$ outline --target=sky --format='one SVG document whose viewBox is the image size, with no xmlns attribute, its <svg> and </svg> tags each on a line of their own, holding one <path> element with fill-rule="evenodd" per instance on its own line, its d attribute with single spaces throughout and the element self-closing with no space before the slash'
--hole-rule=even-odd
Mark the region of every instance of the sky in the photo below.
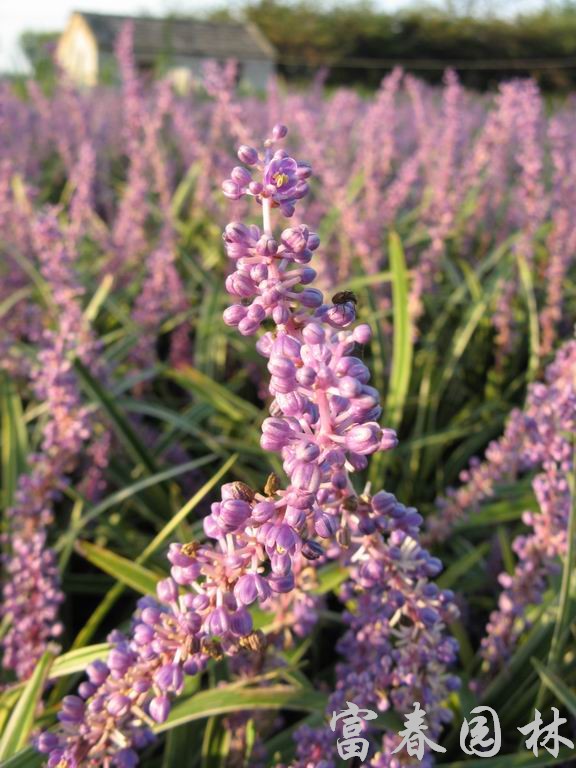
<svg viewBox="0 0 576 768">
<path fill-rule="evenodd" d="M 221 7 L 226 0 L 24 0 L 0 0 L 0 71 L 22 70 L 25 66 L 25 60 L 19 49 L 18 42 L 21 33 L 28 30 L 41 31 L 55 31 L 63 29 L 70 12 L 77 9 L 88 11 L 132 15 L 146 14 L 161 15 L 171 12 L 184 12 L 192 14 L 203 10 L 210 6 Z M 545 4 L 545 0 L 502 0 L 496 5 L 511 12 L 533 10 Z M 376 5 L 384 10 L 393 11 L 410 6 L 415 0 L 377 0 Z"/>
</svg>

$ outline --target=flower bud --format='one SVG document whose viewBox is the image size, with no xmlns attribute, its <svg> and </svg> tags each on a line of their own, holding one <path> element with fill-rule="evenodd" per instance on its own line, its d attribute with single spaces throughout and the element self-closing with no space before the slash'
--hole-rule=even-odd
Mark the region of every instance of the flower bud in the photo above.
<svg viewBox="0 0 576 768">
<path fill-rule="evenodd" d="M 282 357 L 278 355 L 274 355 L 269 361 L 267 366 L 270 373 L 274 376 L 289 379 L 294 379 L 296 372 L 296 368 L 293 362 L 286 357 Z"/>
<path fill-rule="evenodd" d="M 391 429 L 382 429 L 382 436 L 380 448 L 382 451 L 389 450 L 395 448 L 398 444 L 398 439 L 395 431 Z"/>
<path fill-rule="evenodd" d="M 251 519 L 260 524 L 269 521 L 276 513 L 276 507 L 272 502 L 262 501 L 256 504 L 252 509 Z"/>
<path fill-rule="evenodd" d="M 226 290 L 232 295 L 244 298 L 250 298 L 256 294 L 256 286 L 249 276 L 241 272 L 236 271 L 227 277 L 225 282 Z"/>
<path fill-rule="evenodd" d="M 283 305 L 277 304 L 273 309 L 272 313 L 272 317 L 276 325 L 284 325 L 289 322 L 290 316 L 290 311 L 286 305 L 282 304 Z"/>
<path fill-rule="evenodd" d="M 229 307 L 224 311 L 223 315 L 224 321 L 228 326 L 235 327 L 246 317 L 247 310 L 244 306 L 237 304 Z"/>
<path fill-rule="evenodd" d="M 276 124 L 272 130 L 272 138 L 275 140 L 279 140 L 284 138 L 288 134 L 288 129 L 285 125 L 281 124 Z"/>
<path fill-rule="evenodd" d="M 173 566 L 170 571 L 172 577 L 176 582 L 178 584 L 182 586 L 187 586 L 193 584 L 199 576 L 201 572 L 201 567 L 199 563 L 193 563 L 187 567 Z"/>
<path fill-rule="evenodd" d="M 275 574 L 271 575 L 269 579 L 269 583 L 272 590 L 277 593 L 288 593 L 294 589 L 294 577 L 293 573 L 289 573 L 284 576 L 282 576 Z"/>
<path fill-rule="evenodd" d="M 229 615 L 227 610 L 221 606 L 212 611 L 209 615 L 206 621 L 206 625 L 209 633 L 215 636 L 225 634 L 229 629 Z"/>
<path fill-rule="evenodd" d="M 266 450 L 278 452 L 291 441 L 293 434 L 290 426 L 285 419 L 271 417 L 264 420 L 262 427 L 261 446 Z"/>
<path fill-rule="evenodd" d="M 312 169 L 309 163 L 304 162 L 300 162 L 297 167 L 296 174 L 297 178 L 301 179 L 305 179 L 309 178 L 312 174 Z"/>
<path fill-rule="evenodd" d="M 175 581 L 171 578 L 166 578 L 166 579 L 159 581 L 157 585 L 156 590 L 158 597 L 161 602 L 168 603 L 176 602 L 178 598 L 178 587 Z"/>
<path fill-rule="evenodd" d="M 170 701 L 167 695 L 155 696 L 150 702 L 149 709 L 149 714 L 154 721 L 158 723 L 164 723 L 168 717 L 170 710 Z"/>
<path fill-rule="evenodd" d="M 232 613 L 230 617 L 230 629 L 233 634 L 240 637 L 244 637 L 250 634 L 253 628 L 253 622 L 250 614 L 245 608 L 240 608 L 240 609 Z"/>
<path fill-rule="evenodd" d="M 106 679 L 109 673 L 109 668 L 102 660 L 96 660 L 88 665 L 86 669 L 86 673 L 90 682 L 99 687 Z"/>
<path fill-rule="evenodd" d="M 248 519 L 251 514 L 251 508 L 248 502 L 238 499 L 227 499 L 220 504 L 220 510 L 217 517 L 217 521 L 221 528 L 226 532 L 231 532 L 238 531 Z"/>
<path fill-rule="evenodd" d="M 306 558 L 310 560 L 316 560 L 324 555 L 324 549 L 319 543 L 312 540 L 308 540 L 303 543 L 302 550 L 302 555 Z"/>
<path fill-rule="evenodd" d="M 331 538 L 335 535 L 338 525 L 338 521 L 334 516 L 322 513 L 317 516 L 314 523 L 314 527 L 317 534 L 322 538 Z"/>
<path fill-rule="evenodd" d="M 240 577 L 234 588 L 234 594 L 239 603 L 243 605 L 249 605 L 257 599 L 264 602 L 270 595 L 270 588 L 265 578 L 258 574 L 250 573 Z"/>
<path fill-rule="evenodd" d="M 228 243 L 234 243 L 245 244 L 249 239 L 249 230 L 247 226 L 240 222 L 231 222 L 224 228 L 223 239 Z"/>
<path fill-rule="evenodd" d="M 295 211 L 295 207 L 292 203 L 282 202 L 280 205 L 280 210 L 284 216 L 288 218 L 292 217 Z"/>
<path fill-rule="evenodd" d="M 316 250 L 319 246 L 321 241 L 319 235 L 316 233 L 310 232 L 308 236 L 307 244 L 307 248 L 312 251 Z"/>
<path fill-rule="evenodd" d="M 249 171 L 244 168 L 240 166 L 236 166 L 238 167 L 234 167 L 231 173 L 231 179 L 242 187 L 247 186 L 252 181 L 252 177 Z"/>
<path fill-rule="evenodd" d="M 287 506 L 284 519 L 287 524 L 296 531 L 301 532 L 305 525 L 307 517 L 306 511 L 292 506 Z"/>
<path fill-rule="evenodd" d="M 426 606 L 421 608 L 419 612 L 419 616 L 421 620 L 427 627 L 431 627 L 435 624 L 440 620 L 439 614 L 431 607 Z"/>
<path fill-rule="evenodd" d="M 59 739 L 57 735 L 48 731 L 44 731 L 46 732 L 41 733 L 38 739 L 37 746 L 39 751 L 43 753 L 47 753 L 51 752 L 57 748 L 59 744 Z"/>
<path fill-rule="evenodd" d="M 307 285 L 311 283 L 316 279 L 317 273 L 313 268 L 309 267 L 305 267 L 300 270 L 301 273 L 300 282 L 303 285 Z"/>
<path fill-rule="evenodd" d="M 295 253 L 302 251 L 306 248 L 307 244 L 308 230 L 304 225 L 299 227 L 293 227 L 285 229 L 282 233 L 281 236 L 282 243 L 291 251 Z"/>
<path fill-rule="evenodd" d="M 291 474 L 291 481 L 295 488 L 313 493 L 319 489 L 321 478 L 321 473 L 318 465 L 314 462 L 306 463 L 302 461 L 297 463 Z"/>
<path fill-rule="evenodd" d="M 240 187 L 236 182 L 231 179 L 228 179 L 222 183 L 222 190 L 224 195 L 229 199 L 234 200 L 239 200 L 242 194 Z"/>
<path fill-rule="evenodd" d="M 62 722 L 67 723 L 80 723 L 84 717 L 85 707 L 85 702 L 78 696 L 68 695 L 63 698 L 61 709 L 58 715 L 58 719 Z"/>
<path fill-rule="evenodd" d="M 352 334 L 354 341 L 362 345 L 368 344 L 372 337 L 372 332 L 370 326 L 366 324 L 359 324 L 354 330 Z"/>
<path fill-rule="evenodd" d="M 311 288 L 307 288 L 298 295 L 298 299 L 302 306 L 309 308 L 316 308 L 322 305 L 323 298 L 322 293 L 317 289 Z"/>
<path fill-rule="evenodd" d="M 346 398 L 355 398 L 359 396 L 362 391 L 362 383 L 352 376 L 343 376 L 339 381 L 338 386 L 340 394 Z"/>
<path fill-rule="evenodd" d="M 183 682 L 183 673 L 181 667 L 176 664 L 165 664 L 158 669 L 154 676 L 154 682 L 162 691 L 166 692 L 170 691 L 177 692 L 182 688 Z"/>
<path fill-rule="evenodd" d="M 304 328 L 302 332 L 303 337 L 307 344 L 316 345 L 324 343 L 325 339 L 325 332 L 322 326 L 318 323 L 314 322 L 309 322 Z"/>
<path fill-rule="evenodd" d="M 130 709 L 131 701 L 128 697 L 115 692 L 107 702 L 106 709 L 113 717 L 121 717 L 127 713 Z"/>
<path fill-rule="evenodd" d="M 84 681 L 79 685 L 78 690 L 79 695 L 85 700 L 89 698 L 95 694 L 98 689 L 95 685 L 87 681 Z"/>
<path fill-rule="evenodd" d="M 255 165 L 258 161 L 258 154 L 255 148 L 245 145 L 241 145 L 238 150 L 237 155 L 240 160 L 247 165 Z"/>
<path fill-rule="evenodd" d="M 147 645 L 153 640 L 155 635 L 155 631 L 153 627 L 147 624 L 143 623 L 138 623 L 134 628 L 133 632 L 133 636 L 134 642 L 138 645 Z"/>
<path fill-rule="evenodd" d="M 276 552 L 281 555 L 285 553 L 293 553 L 296 549 L 299 540 L 298 536 L 290 526 L 285 524 L 281 524 L 272 526 L 267 535 L 266 540 L 266 547 L 271 550 Z"/>
<path fill-rule="evenodd" d="M 115 753 L 115 763 L 118 768 L 136 768 L 139 762 L 139 755 L 132 749 L 128 748 L 124 748 Z"/>
</svg>

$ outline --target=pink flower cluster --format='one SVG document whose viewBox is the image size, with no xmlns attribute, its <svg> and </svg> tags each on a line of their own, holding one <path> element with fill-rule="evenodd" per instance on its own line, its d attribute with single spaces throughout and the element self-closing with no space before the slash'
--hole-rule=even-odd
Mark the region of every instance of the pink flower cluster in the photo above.
<svg viewBox="0 0 576 768">
<path fill-rule="evenodd" d="M 4 667 L 13 670 L 20 680 L 28 677 L 45 650 L 53 645 L 64 629 L 58 618 L 58 608 L 63 599 L 54 553 L 47 547 L 48 535 L 54 516 L 54 506 L 59 499 L 68 474 L 78 465 L 83 446 L 91 435 L 87 410 L 82 404 L 70 357 L 73 352 L 87 362 L 94 351 L 94 343 L 83 319 L 79 298 L 83 292 L 73 271 L 71 251 L 53 213 L 49 213 L 39 220 L 33 230 L 33 243 L 42 276 L 49 287 L 55 315 L 51 327 L 44 330 L 41 337 L 38 359 L 31 373 L 32 386 L 37 399 L 46 403 L 49 416 L 43 428 L 40 450 L 29 458 L 28 474 L 20 475 L 13 505 L 8 511 L 9 535 L 5 536 L 3 560 L 7 577 L 3 586 L 2 615 L 8 623 L 8 629 L 2 640 Z M 98 478 L 92 477 L 93 487 L 98 488 Z"/>
<path fill-rule="evenodd" d="M 525 512 L 521 519 L 530 531 L 515 538 L 512 548 L 519 559 L 514 574 L 504 573 L 498 578 L 503 590 L 500 596 L 498 609 L 491 614 L 482 646 L 483 655 L 490 669 L 503 664 L 514 648 L 515 642 L 528 625 L 526 610 L 528 606 L 540 603 L 550 576 L 558 570 L 559 560 L 566 552 L 567 528 L 571 502 L 567 475 L 573 471 L 573 450 L 572 437 L 576 429 L 576 342 L 572 340 L 562 346 L 547 370 L 545 383 L 531 384 L 524 410 L 512 412 L 502 437 L 489 445 L 484 462 L 476 461 L 461 475 L 462 485 L 439 501 L 439 512 L 428 521 L 432 538 L 444 540 L 458 520 L 481 509 L 481 503 L 498 495 L 498 483 L 515 481 L 523 476 L 533 474 L 532 485 L 539 509 Z"/>
</svg>

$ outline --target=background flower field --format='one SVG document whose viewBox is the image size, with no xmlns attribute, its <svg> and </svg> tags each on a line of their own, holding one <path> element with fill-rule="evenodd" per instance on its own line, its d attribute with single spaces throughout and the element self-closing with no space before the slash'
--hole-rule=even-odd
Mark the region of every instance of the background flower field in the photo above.
<svg viewBox="0 0 576 768">
<path fill-rule="evenodd" d="M 159 738 L 139 744 L 145 767 L 198 766 L 337 765 L 336 738 L 325 722 L 340 696 L 380 711 L 376 730 L 369 731 L 373 766 L 416 765 L 406 754 L 391 756 L 404 715 L 419 695 L 447 752 L 435 763 L 460 766 L 459 727 L 474 705 L 489 704 L 499 713 L 504 737 L 501 757 L 478 761 L 485 767 L 571 765 L 573 752 L 536 757 L 525 750 L 517 728 L 554 704 L 568 717 L 564 735 L 574 734 L 575 531 L 573 454 L 576 411 L 576 290 L 573 280 L 576 249 L 576 115 L 573 99 L 548 104 L 528 79 L 504 83 L 494 95 L 468 93 L 450 71 L 438 89 L 396 70 L 370 99 L 346 89 L 325 91 L 321 77 L 307 90 L 288 90 L 272 81 L 265 99 L 236 92 L 234 64 L 207 66 L 201 86 L 182 96 L 168 80 L 144 85 L 133 68 L 129 26 L 117 46 L 122 86 L 79 92 L 63 81 L 49 94 L 30 81 L 22 94 L 6 83 L 0 84 L 0 403 L 3 530 L 2 686 L 0 696 L 0 761 L 8 768 L 42 765 L 34 746 L 39 732 L 53 729 L 57 712 L 83 681 L 87 666 L 106 658 L 114 629 L 128 630 L 138 597 L 153 595 L 170 570 L 169 544 L 205 540 L 203 522 L 223 483 L 239 482 L 264 490 L 272 472 L 285 477 L 281 459 L 260 445 L 262 421 L 269 415 L 268 370 L 252 339 L 222 321 L 232 283 L 221 231 L 231 219 L 257 223 L 256 207 L 221 194 L 240 145 L 260 146 L 276 123 L 289 124 L 288 152 L 313 166 L 310 190 L 289 225 L 305 224 L 321 238 L 311 261 L 326 297 L 353 290 L 359 319 L 374 330 L 360 354 L 383 398 L 382 426 L 398 431 L 398 447 L 373 455 L 354 480 L 357 492 L 385 489 L 408 509 L 411 535 L 429 549 L 427 576 L 437 580 L 416 600 L 419 618 L 406 632 L 406 644 L 393 646 L 395 601 L 405 600 L 384 583 L 370 599 L 388 601 L 382 617 L 349 586 L 354 564 L 323 556 L 268 610 L 252 608 L 254 626 L 268 642 L 229 660 L 215 652 L 203 673 L 187 678 L 166 720 L 152 725 Z M 392 671 L 382 662 L 388 652 L 396 665 Z"/>
</svg>

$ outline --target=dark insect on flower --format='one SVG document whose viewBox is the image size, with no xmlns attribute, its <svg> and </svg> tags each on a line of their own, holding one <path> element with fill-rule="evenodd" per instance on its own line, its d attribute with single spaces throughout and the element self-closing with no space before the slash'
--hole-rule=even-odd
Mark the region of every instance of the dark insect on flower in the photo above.
<svg viewBox="0 0 576 768">
<path fill-rule="evenodd" d="M 240 481 L 236 481 L 231 484 L 231 489 L 233 498 L 238 499 L 249 502 L 253 501 L 255 494 L 254 490 L 244 483 Z"/>
<path fill-rule="evenodd" d="M 310 540 L 305 540 L 302 546 L 302 555 L 309 560 L 317 560 L 324 554 L 324 550 L 322 546 L 318 543 Z"/>
<path fill-rule="evenodd" d="M 184 658 L 195 654 L 199 652 L 201 648 L 200 640 L 196 636 L 188 635 L 185 642 L 184 649 Z"/>
<path fill-rule="evenodd" d="M 353 292 L 349 290 L 341 291 L 333 295 L 331 300 L 334 305 L 342 305 L 352 302 L 355 306 L 358 302 L 357 297 Z"/>
<path fill-rule="evenodd" d="M 183 545 L 181 549 L 182 553 L 188 557 L 193 558 L 196 556 L 198 550 L 202 543 L 196 540 L 192 540 Z"/>
<path fill-rule="evenodd" d="M 337 543 L 344 548 L 348 548 L 350 545 L 350 534 L 348 528 L 342 528 L 337 531 L 336 536 Z"/>
<path fill-rule="evenodd" d="M 215 639 L 203 638 L 201 646 L 204 653 L 208 655 L 212 658 L 217 661 L 221 660 L 223 657 L 223 652 L 221 643 Z"/>
<path fill-rule="evenodd" d="M 357 510 L 359 505 L 358 497 L 354 496 L 350 496 L 344 499 L 342 503 L 342 507 L 347 511 L 353 512 Z"/>
<path fill-rule="evenodd" d="M 255 652 L 260 652 L 266 649 L 267 645 L 267 640 L 265 635 L 259 630 L 258 630 L 246 636 L 239 639 L 239 645 L 248 650 Z"/>
<path fill-rule="evenodd" d="M 266 497 L 273 497 L 277 492 L 280 485 L 280 479 L 275 473 L 271 473 L 268 477 L 265 484 L 264 489 L 264 493 Z"/>
</svg>

